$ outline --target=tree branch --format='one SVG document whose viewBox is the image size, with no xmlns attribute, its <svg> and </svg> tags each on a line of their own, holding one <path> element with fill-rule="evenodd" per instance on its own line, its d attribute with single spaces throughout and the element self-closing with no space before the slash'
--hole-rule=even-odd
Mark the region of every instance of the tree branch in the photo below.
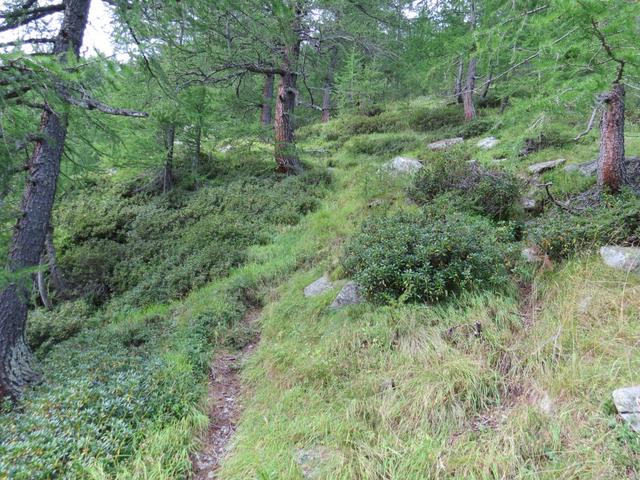
<svg viewBox="0 0 640 480">
<path fill-rule="evenodd" d="M 0 26 L 0 32 L 11 30 L 27 24 L 55 13 L 64 11 L 65 7 L 65 3 L 50 5 L 29 9 L 35 2 L 26 2 L 20 9 L 1 15 L 5 20 L 5 24 Z"/>
<path fill-rule="evenodd" d="M 139 118 L 145 118 L 149 116 L 149 114 L 145 112 L 119 108 L 108 105 L 92 98 L 83 91 L 80 98 L 75 97 L 70 94 L 67 89 L 63 87 L 59 87 L 58 92 L 63 100 L 72 105 L 89 110 L 97 110 L 104 113 L 112 115 L 125 116 Z"/>
<path fill-rule="evenodd" d="M 586 130 L 574 138 L 574 141 L 577 141 L 588 134 L 592 129 L 596 116 L 598 109 L 599 111 L 600 105 L 597 105 L 593 110 L 589 121 Z"/>
</svg>

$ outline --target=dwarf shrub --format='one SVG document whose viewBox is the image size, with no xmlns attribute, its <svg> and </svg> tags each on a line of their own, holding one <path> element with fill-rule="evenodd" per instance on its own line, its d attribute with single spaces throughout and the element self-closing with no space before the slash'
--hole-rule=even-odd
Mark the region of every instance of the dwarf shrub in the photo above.
<svg viewBox="0 0 640 480">
<path fill-rule="evenodd" d="M 475 216 L 458 213 L 442 216 L 403 213 L 389 216 L 374 217 L 364 224 L 360 232 L 354 236 L 346 248 L 343 258 L 343 266 L 363 288 L 366 295 L 374 301 L 387 302 L 398 299 L 411 302 L 435 302 L 445 299 L 465 290 L 491 288 L 503 283 L 508 278 L 504 262 L 504 250 L 496 236 L 495 229 L 491 222 Z"/>
</svg>

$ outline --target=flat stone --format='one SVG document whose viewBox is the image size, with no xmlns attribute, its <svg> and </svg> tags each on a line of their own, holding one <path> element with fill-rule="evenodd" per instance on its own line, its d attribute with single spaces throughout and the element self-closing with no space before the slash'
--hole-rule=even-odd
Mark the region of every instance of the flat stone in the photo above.
<svg viewBox="0 0 640 480">
<path fill-rule="evenodd" d="M 434 142 L 427 145 L 428 148 L 432 150 L 437 150 L 449 148 L 449 147 L 463 142 L 465 140 L 461 137 L 454 137 L 456 138 L 445 139 Z"/>
<path fill-rule="evenodd" d="M 528 263 L 540 263 L 544 260 L 535 248 L 528 247 L 521 250 L 521 257 Z"/>
<path fill-rule="evenodd" d="M 499 144 L 499 140 L 492 136 L 491 137 L 487 137 L 479 141 L 477 144 L 478 147 L 485 150 L 488 150 L 493 148 Z"/>
<path fill-rule="evenodd" d="M 535 164 L 528 167 L 528 171 L 532 174 L 540 174 L 544 172 L 555 168 L 560 165 L 561 165 L 567 161 L 564 159 L 559 159 L 555 160 L 549 161 Z"/>
<path fill-rule="evenodd" d="M 640 432 L 640 386 L 633 386 L 624 388 L 616 389 L 612 394 L 614 403 L 619 414 L 630 426 L 635 432 Z"/>
<path fill-rule="evenodd" d="M 564 170 L 569 173 L 574 172 L 579 173 L 585 176 L 591 176 L 596 174 L 597 170 L 597 160 L 576 164 L 572 164 L 565 166 Z"/>
<path fill-rule="evenodd" d="M 301 449 L 297 451 L 295 461 L 299 465 L 302 475 L 305 480 L 312 480 L 321 478 L 323 468 L 331 459 L 336 454 L 325 446 L 317 446 L 306 449 Z"/>
<path fill-rule="evenodd" d="M 608 246 L 603 246 L 600 250 L 600 254 L 605 264 L 610 267 L 628 272 L 634 271 L 632 272 L 640 273 L 640 248 L 630 247 Z"/>
<path fill-rule="evenodd" d="M 492 158 L 491 163 L 495 164 L 499 164 L 503 163 L 509 159 L 505 158 L 499 158 L 497 159 L 493 159 Z"/>
<path fill-rule="evenodd" d="M 304 288 L 304 297 L 313 297 L 318 296 L 332 289 L 335 285 L 328 279 L 327 275 L 323 275 L 323 276 Z"/>
<path fill-rule="evenodd" d="M 332 303 L 331 302 L 330 308 L 339 309 L 349 305 L 353 305 L 361 303 L 364 299 L 361 293 L 361 288 L 354 281 L 350 281 L 345 284 Z"/>
<path fill-rule="evenodd" d="M 423 168 L 422 164 L 418 159 L 407 157 L 399 156 L 394 158 L 390 161 L 384 164 L 384 169 L 391 172 L 395 173 L 406 174 L 412 174 L 418 171 Z"/>
</svg>

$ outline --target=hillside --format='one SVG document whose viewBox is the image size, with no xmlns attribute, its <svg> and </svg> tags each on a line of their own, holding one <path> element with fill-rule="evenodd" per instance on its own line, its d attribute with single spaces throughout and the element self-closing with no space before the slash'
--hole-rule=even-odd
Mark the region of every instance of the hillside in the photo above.
<svg viewBox="0 0 640 480">
<path fill-rule="evenodd" d="M 209 153 L 210 176 L 197 192 L 185 183 L 168 197 L 135 189 L 140 181 L 106 177 L 95 180 L 105 186 L 88 195 L 83 189 L 56 210 L 61 265 L 77 286 L 99 281 L 105 298 L 85 295 L 50 312 L 36 311 L 28 336 L 44 363 L 46 382 L 29 395 L 19 412 L 2 414 L 0 470 L 11 478 L 187 478 L 208 429 L 207 373 L 211 362 L 255 344 L 239 361 L 238 418 L 217 478 L 628 478 L 636 474 L 640 451 L 637 434 L 617 418 L 610 392 L 636 381 L 640 278 L 605 266 L 596 252 L 601 244 L 638 237 L 637 199 L 613 200 L 590 213 L 588 225 L 570 224 L 574 216 L 551 204 L 542 188 L 536 194 L 547 203 L 542 213 L 525 213 L 505 185 L 507 208 L 499 215 L 487 214 L 484 207 L 495 204 L 496 195 L 473 197 L 442 191 L 425 201 L 415 198 L 415 187 L 428 188 L 429 174 L 392 174 L 383 167 L 397 153 L 417 158 L 445 184 L 446 171 L 454 175 L 456 159 L 475 160 L 486 168 L 528 176 L 527 166 L 561 157 L 573 165 L 593 159 L 598 147 L 595 134 L 575 143 L 568 140 L 521 158 L 510 153 L 522 144 L 516 124 L 506 127 L 497 110 L 483 110 L 477 122 L 466 124 L 445 105 L 426 99 L 387 105 L 376 117 L 346 116 L 302 131 L 300 147 L 310 172 L 301 177 L 277 177 L 270 170 L 267 150 L 259 145 Z M 413 277 L 404 277 L 405 294 L 380 295 L 376 282 L 367 285 L 369 302 L 338 309 L 328 308 L 342 285 L 358 271 L 348 259 L 374 242 L 391 242 L 402 230 L 353 245 L 365 224 L 407 229 L 400 219 L 408 218 L 414 227 L 434 225 L 442 215 L 453 229 L 460 215 L 464 224 L 448 241 L 476 246 L 489 259 L 476 270 L 450 274 L 474 276 L 464 289 L 418 303 L 408 294 Z M 542 174 L 559 200 L 590 187 L 594 179 L 560 168 Z M 391 243 L 374 264 L 380 269 L 361 273 L 390 283 L 400 268 Z M 526 264 L 519 252 L 534 239 L 546 241 L 554 255 L 541 264 Z M 334 286 L 317 297 L 305 297 L 303 289 L 326 273 Z M 427 142 L 462 134 L 464 142 L 443 150 L 429 150 Z M 509 258 L 503 278 L 494 278 L 493 247 Z M 487 151 L 476 146 L 477 142 L 490 134 L 501 142 Z M 629 129 L 628 152 L 640 151 L 634 125 Z M 571 126 L 559 124 L 558 138 L 570 137 Z M 250 323 L 240 321 L 248 313 L 258 318 Z M 138 277 L 125 268 L 145 269 Z"/>
</svg>

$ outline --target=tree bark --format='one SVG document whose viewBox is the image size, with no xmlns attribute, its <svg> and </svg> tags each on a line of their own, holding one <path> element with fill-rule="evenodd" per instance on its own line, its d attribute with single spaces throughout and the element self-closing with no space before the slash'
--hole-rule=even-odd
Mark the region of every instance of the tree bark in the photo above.
<svg viewBox="0 0 640 480">
<path fill-rule="evenodd" d="M 173 186 L 174 177 L 173 172 L 173 159 L 174 155 L 175 133 L 176 128 L 174 124 L 170 124 L 165 127 L 165 138 L 166 158 L 163 173 L 163 192 L 165 193 L 171 190 Z"/>
<path fill-rule="evenodd" d="M 337 64 L 338 56 L 338 51 L 337 46 L 333 45 L 329 51 L 330 59 L 323 87 L 322 111 L 321 120 L 322 123 L 326 123 L 330 120 L 331 102 L 331 94 L 333 89 L 334 75 Z"/>
<path fill-rule="evenodd" d="M 275 133 L 275 157 L 278 167 L 278 172 L 290 175 L 301 173 L 302 167 L 296 152 L 295 141 L 294 111 L 297 92 L 296 88 L 297 78 L 296 69 L 300 53 L 302 28 L 301 24 L 302 8 L 298 1 L 295 7 L 295 13 L 292 28 L 294 39 L 292 43 L 283 47 L 282 54 L 282 65 L 281 70 L 284 72 L 281 77 L 276 100 L 274 125 Z"/>
<path fill-rule="evenodd" d="M 458 64 L 458 70 L 456 75 L 455 84 L 455 89 L 454 93 L 456 97 L 458 105 L 463 103 L 462 80 L 464 72 L 464 62 L 461 57 Z"/>
<path fill-rule="evenodd" d="M 48 263 L 51 280 L 56 291 L 60 297 L 65 298 L 67 294 L 66 289 L 66 284 L 57 264 L 57 256 L 55 246 L 53 240 L 53 227 L 50 225 L 45 238 L 45 248 L 47 261 Z"/>
<path fill-rule="evenodd" d="M 622 186 L 629 184 L 629 180 L 625 162 L 625 145 L 624 141 L 625 113 L 625 89 L 623 84 L 615 83 L 610 92 L 603 96 L 604 108 L 601 125 L 600 152 L 598 162 L 598 185 L 614 193 L 618 192 Z"/>
<path fill-rule="evenodd" d="M 274 75 L 270 73 L 265 75 L 265 81 L 263 89 L 263 100 L 261 114 L 261 122 L 264 127 L 270 127 L 272 122 L 272 107 L 274 80 Z"/>
<path fill-rule="evenodd" d="M 485 84 L 485 87 L 481 95 L 481 97 L 483 100 L 487 98 L 490 89 L 492 85 L 493 77 L 493 63 L 490 63 L 488 79 Z"/>
<path fill-rule="evenodd" d="M 473 96 L 475 86 L 477 59 L 473 56 L 469 61 L 467 74 L 467 78 L 463 98 L 465 120 L 469 121 L 476 119 L 476 111 Z"/>
<path fill-rule="evenodd" d="M 45 278 L 44 274 L 44 270 L 46 263 L 45 255 L 42 255 L 39 269 L 36 275 L 36 279 L 38 291 L 43 305 L 47 310 L 52 310 L 52 305 L 49 299 Z"/>
<path fill-rule="evenodd" d="M 57 182 L 67 129 L 66 115 L 55 113 L 47 107 L 41 115 L 40 137 L 27 164 L 27 178 L 22 200 L 21 214 L 16 225 L 12 239 L 8 259 L 8 271 L 18 274 L 24 270 L 38 265 L 44 246 L 57 186 Z M 15 400 L 20 397 L 25 387 L 40 379 L 33 367 L 33 357 L 25 339 L 27 311 L 30 283 L 27 276 L 21 275 L 0 292 L 0 398 L 7 397 Z M 90 0 L 65 0 L 62 24 L 54 43 L 53 53 L 64 63 L 69 52 L 78 57 L 87 22 Z"/>
</svg>

